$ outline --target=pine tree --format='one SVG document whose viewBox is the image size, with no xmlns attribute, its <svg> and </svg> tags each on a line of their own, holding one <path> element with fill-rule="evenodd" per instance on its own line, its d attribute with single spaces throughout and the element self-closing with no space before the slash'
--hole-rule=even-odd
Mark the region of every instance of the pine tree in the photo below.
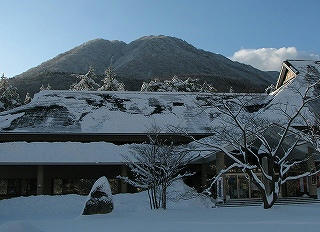
<svg viewBox="0 0 320 232">
<path fill-rule="evenodd" d="M 171 80 L 167 80 L 163 81 L 163 82 L 157 79 L 153 80 L 148 83 L 144 81 L 141 87 L 141 91 L 158 92 L 216 92 L 216 89 L 210 85 L 205 82 L 201 84 L 198 79 L 193 79 L 189 78 L 184 81 L 180 79 L 176 76 L 174 76 Z"/>
<path fill-rule="evenodd" d="M 88 78 L 95 79 L 96 77 L 95 71 L 94 67 L 90 65 L 89 68 L 89 69 L 86 75 L 87 75 Z"/>
<path fill-rule="evenodd" d="M 31 98 L 29 93 L 28 91 L 25 97 L 24 104 L 26 104 L 30 103 L 32 99 Z"/>
<path fill-rule="evenodd" d="M 48 83 L 47 87 L 44 87 L 43 83 L 40 88 L 40 91 L 49 90 L 53 89 L 52 88 L 50 84 Z"/>
<path fill-rule="evenodd" d="M 97 90 L 102 91 L 124 91 L 125 89 L 125 85 L 121 82 L 119 82 L 116 78 L 116 74 L 111 66 L 109 66 L 105 71 L 105 78 L 101 81 L 103 81 L 103 85 Z"/>
<path fill-rule="evenodd" d="M 43 84 L 42 84 L 40 88 L 40 91 L 44 91 L 46 89 Z"/>
<path fill-rule="evenodd" d="M 77 75 L 77 79 L 81 80 L 77 83 L 75 83 L 70 86 L 70 90 L 77 91 L 90 91 L 97 90 L 99 86 L 94 80 L 95 79 L 92 79 L 96 77 L 94 69 L 90 65 L 88 72 L 84 75 Z"/>
<path fill-rule="evenodd" d="M 265 93 L 269 94 L 274 91 L 275 91 L 275 86 L 272 84 L 265 89 Z"/>
<path fill-rule="evenodd" d="M 0 84 L 0 94 L 2 95 L 9 86 L 9 83 L 7 79 L 4 75 L 4 72 L 1 77 Z"/>
<path fill-rule="evenodd" d="M 20 97 L 17 91 L 17 88 L 13 86 L 9 83 L 8 78 L 3 75 L 5 74 L 3 74 L 0 81 L 0 108 L 3 110 L 5 110 L 13 108 L 21 105 Z"/>
</svg>

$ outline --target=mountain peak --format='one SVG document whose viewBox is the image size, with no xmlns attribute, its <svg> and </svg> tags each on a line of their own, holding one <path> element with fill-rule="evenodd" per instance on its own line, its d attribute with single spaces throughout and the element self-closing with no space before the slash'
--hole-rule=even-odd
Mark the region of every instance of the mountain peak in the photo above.
<svg viewBox="0 0 320 232">
<path fill-rule="evenodd" d="M 94 39 L 87 42 L 55 57 L 15 77 L 13 81 L 15 85 L 19 88 L 28 80 L 33 80 L 35 86 L 48 85 L 48 81 L 44 82 L 43 78 L 50 73 L 86 73 L 90 65 L 93 66 L 98 74 L 103 74 L 106 68 L 111 64 L 115 69 L 118 76 L 130 80 L 137 80 L 141 82 L 155 78 L 169 79 L 174 75 L 186 77 L 200 78 L 214 85 L 215 88 L 221 91 L 227 91 L 231 85 L 235 91 L 261 91 L 273 82 L 273 78 L 267 73 L 256 69 L 247 65 L 232 61 L 220 55 L 198 49 L 181 39 L 169 36 L 161 35 L 144 36 L 127 44 L 125 42 L 117 40 L 107 40 L 100 38 Z M 48 79 L 51 86 L 58 89 L 69 88 L 70 84 L 70 79 L 56 86 L 56 81 L 52 78 Z M 39 90 L 39 87 L 31 87 L 29 88 Z"/>
<path fill-rule="evenodd" d="M 159 39 L 173 38 L 175 37 L 173 37 L 162 35 L 149 35 L 147 36 L 140 37 L 140 38 L 136 40 L 144 40 Z"/>
<path fill-rule="evenodd" d="M 122 44 L 124 43 L 125 45 L 125 42 L 117 40 L 108 40 L 101 38 L 95 38 L 97 39 L 93 39 L 83 43 L 84 44 L 79 45 L 82 46 L 96 44 L 103 44 L 101 43 L 108 44 L 108 43 L 113 44 L 122 43 Z"/>
</svg>

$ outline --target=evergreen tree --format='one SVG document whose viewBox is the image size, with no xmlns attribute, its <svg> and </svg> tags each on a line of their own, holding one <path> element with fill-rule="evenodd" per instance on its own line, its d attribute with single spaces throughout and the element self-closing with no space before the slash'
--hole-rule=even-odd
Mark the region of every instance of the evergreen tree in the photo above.
<svg viewBox="0 0 320 232">
<path fill-rule="evenodd" d="M 21 105 L 20 97 L 17 91 L 17 88 L 13 86 L 9 83 L 8 78 L 3 75 L 5 74 L 3 74 L 0 81 L 0 108 L 1 110 L 5 110 L 13 108 Z"/>
<path fill-rule="evenodd" d="M 124 91 L 125 89 L 125 85 L 121 82 L 119 82 L 116 78 L 116 74 L 111 66 L 109 66 L 105 71 L 105 78 L 102 80 L 103 84 L 98 90 L 101 91 Z"/>
<path fill-rule="evenodd" d="M 198 79 L 193 79 L 189 78 L 184 81 L 180 79 L 176 76 L 174 76 L 171 80 L 167 80 L 163 81 L 163 82 L 157 79 L 153 80 L 148 83 L 144 81 L 141 87 L 141 91 L 158 92 L 216 92 L 216 89 L 210 85 L 205 82 L 201 84 Z"/>
<path fill-rule="evenodd" d="M 94 70 L 93 65 L 92 67 L 90 64 L 89 69 L 86 75 L 87 75 L 88 78 L 95 79 L 96 77 L 95 68 Z"/>
<path fill-rule="evenodd" d="M 29 93 L 28 91 L 25 97 L 24 104 L 26 104 L 30 103 L 32 99 L 31 98 Z"/>
<path fill-rule="evenodd" d="M 265 89 L 265 93 L 269 94 L 274 91 L 275 91 L 275 86 L 272 84 Z"/>
<path fill-rule="evenodd" d="M 44 87 L 43 83 L 40 88 L 40 91 L 47 90 L 51 90 L 52 88 L 50 84 L 48 83 L 47 87 Z"/>
<path fill-rule="evenodd" d="M 95 79 L 92 79 L 96 77 L 94 69 L 90 66 L 88 72 L 84 75 L 77 75 L 77 79 L 81 80 L 77 83 L 75 83 L 70 86 L 70 90 L 77 91 L 90 91 L 97 90 L 99 86 L 94 80 Z"/>
<path fill-rule="evenodd" d="M 4 75 L 4 73 L 3 73 L 0 80 L 0 94 L 2 95 L 9 86 L 9 83 L 7 79 Z"/>
<path fill-rule="evenodd" d="M 40 91 L 44 91 L 46 89 L 43 84 L 42 84 L 40 88 Z"/>
</svg>

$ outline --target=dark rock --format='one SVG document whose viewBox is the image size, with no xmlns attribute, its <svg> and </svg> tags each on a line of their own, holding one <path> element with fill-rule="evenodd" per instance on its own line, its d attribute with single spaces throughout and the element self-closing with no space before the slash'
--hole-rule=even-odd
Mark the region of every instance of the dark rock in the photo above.
<svg viewBox="0 0 320 232">
<path fill-rule="evenodd" d="M 113 208 L 113 204 L 112 195 L 109 183 L 106 177 L 103 176 L 96 181 L 91 190 L 89 194 L 82 214 L 84 215 L 101 214 L 106 214 L 112 212 Z"/>
</svg>

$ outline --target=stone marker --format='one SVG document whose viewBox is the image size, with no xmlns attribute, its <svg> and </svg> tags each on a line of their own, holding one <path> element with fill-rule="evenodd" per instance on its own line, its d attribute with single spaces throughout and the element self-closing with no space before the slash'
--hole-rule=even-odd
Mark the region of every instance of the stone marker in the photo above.
<svg viewBox="0 0 320 232">
<path fill-rule="evenodd" d="M 84 215 L 101 214 L 106 214 L 112 212 L 113 208 L 113 204 L 112 195 L 109 183 L 106 177 L 104 176 L 98 179 L 94 184 L 89 194 L 82 214 Z"/>
</svg>

